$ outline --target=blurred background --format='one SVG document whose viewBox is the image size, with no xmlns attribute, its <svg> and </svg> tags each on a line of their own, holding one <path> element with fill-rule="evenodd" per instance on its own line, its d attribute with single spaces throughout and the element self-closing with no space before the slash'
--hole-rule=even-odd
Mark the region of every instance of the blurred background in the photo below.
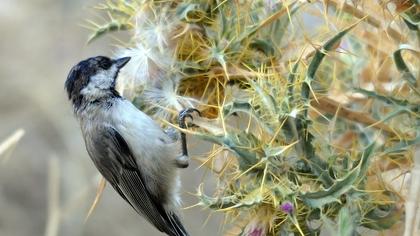
<svg viewBox="0 0 420 236">
<path fill-rule="evenodd" d="M 162 235 L 139 216 L 108 185 L 95 211 L 85 224 L 84 219 L 94 199 L 100 178 L 85 150 L 79 126 L 72 114 L 72 109 L 64 91 L 64 82 L 71 67 L 81 60 L 91 56 L 100 55 L 112 56 L 112 39 L 105 37 L 89 45 L 86 42 L 90 31 L 80 25 L 86 25 L 85 20 L 94 18 L 93 7 L 99 1 L 89 0 L 0 0 L 0 143 L 18 129 L 23 129 L 25 134 L 9 156 L 0 159 L 0 236 L 48 235 L 87 235 L 91 236 L 124 235 Z M 209 212 L 198 207 L 183 210 L 184 223 L 192 235 L 220 235 L 221 218 L 216 216 L 209 217 Z M 187 170 L 182 171 L 184 208 L 193 205 L 197 202 L 192 194 L 203 179 L 203 171 L 197 168 L 197 163 L 193 163 Z"/>
</svg>

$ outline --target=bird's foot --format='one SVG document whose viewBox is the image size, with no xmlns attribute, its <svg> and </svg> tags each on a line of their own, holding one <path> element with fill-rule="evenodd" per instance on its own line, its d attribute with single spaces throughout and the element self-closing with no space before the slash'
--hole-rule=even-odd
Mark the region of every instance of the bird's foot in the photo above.
<svg viewBox="0 0 420 236">
<path fill-rule="evenodd" d="M 187 168 L 189 165 L 189 157 L 185 155 L 181 155 L 176 158 L 176 164 L 178 168 Z"/>
<path fill-rule="evenodd" d="M 176 163 L 179 168 L 184 168 L 188 167 L 189 163 L 189 159 L 187 146 L 186 135 L 185 133 L 181 131 L 180 137 L 181 135 L 182 155 L 178 157 L 177 156 Z M 189 108 L 182 110 L 179 114 L 178 123 L 179 121 L 179 126 L 184 129 L 188 128 L 187 127 L 186 120 L 187 117 L 193 120 L 193 118 L 192 113 L 196 112 L 200 117 L 201 115 L 200 111 L 194 108 Z"/>
<path fill-rule="evenodd" d="M 193 108 L 188 108 L 183 110 L 179 113 L 178 119 L 179 125 L 182 128 L 186 128 L 187 126 L 186 122 L 186 118 L 190 118 L 192 121 L 193 119 L 192 113 L 196 112 L 199 116 L 201 116 L 201 112 L 197 109 Z"/>
</svg>

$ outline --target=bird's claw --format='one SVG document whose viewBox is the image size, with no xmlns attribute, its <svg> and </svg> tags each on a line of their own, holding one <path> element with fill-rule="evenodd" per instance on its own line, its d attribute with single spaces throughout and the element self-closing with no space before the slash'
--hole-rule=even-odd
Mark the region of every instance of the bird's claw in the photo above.
<svg viewBox="0 0 420 236">
<path fill-rule="evenodd" d="M 184 155 L 183 155 L 176 157 L 176 164 L 178 168 L 187 168 L 189 165 L 189 157 Z"/>
<path fill-rule="evenodd" d="M 178 168 L 184 168 L 188 167 L 189 163 L 189 159 L 187 146 L 186 135 L 185 133 L 181 131 L 181 139 L 182 151 L 182 155 L 177 157 L 176 160 L 176 164 Z M 200 117 L 202 113 L 198 110 L 194 108 L 188 108 L 183 110 L 179 113 L 179 115 L 178 120 L 180 128 L 184 129 L 188 128 L 187 127 L 185 120 L 188 116 L 192 121 L 193 119 L 192 113 L 196 112 Z"/>
<path fill-rule="evenodd" d="M 193 116 L 191 114 L 195 112 L 200 116 L 201 116 L 201 112 L 197 109 L 193 108 L 189 108 L 182 110 L 179 114 L 178 123 L 179 121 L 179 126 L 182 128 L 186 128 L 186 123 L 185 121 L 187 117 L 193 120 Z"/>
</svg>

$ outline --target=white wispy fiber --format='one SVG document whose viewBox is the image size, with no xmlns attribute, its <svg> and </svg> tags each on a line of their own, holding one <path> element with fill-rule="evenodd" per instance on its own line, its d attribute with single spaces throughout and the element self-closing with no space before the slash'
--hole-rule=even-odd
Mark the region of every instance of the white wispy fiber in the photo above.
<svg viewBox="0 0 420 236">
<path fill-rule="evenodd" d="M 174 49 L 176 43 L 173 38 L 173 33 L 179 26 L 181 22 L 177 18 L 173 13 L 168 10 L 168 8 L 159 9 L 159 12 L 156 12 L 153 8 L 146 6 L 140 10 L 137 14 L 136 19 L 135 38 L 139 40 L 144 42 L 147 46 L 157 48 L 161 52 Z"/>
<path fill-rule="evenodd" d="M 130 62 L 121 70 L 118 82 L 119 91 L 123 93 L 127 97 L 132 98 L 137 92 L 139 87 L 142 87 L 156 82 L 162 80 L 164 75 L 171 69 L 174 62 L 171 56 L 166 53 L 161 53 L 150 47 L 148 47 L 141 43 L 137 43 L 135 47 L 132 48 L 122 49 L 118 51 L 116 56 L 117 58 L 124 57 L 131 57 Z"/>
<path fill-rule="evenodd" d="M 174 36 L 182 24 L 173 13 L 164 8 L 159 10 L 159 12 L 150 5 L 146 5 L 138 11 L 136 18 L 136 22 L 135 34 L 133 38 L 135 45 L 131 48 L 125 48 L 117 51 L 116 57 L 131 57 L 130 62 L 121 70 L 118 82 L 118 90 L 127 98 L 132 99 L 136 97 L 141 99 L 148 107 L 152 108 L 156 111 L 155 116 L 160 118 L 167 119 L 175 112 L 178 112 L 187 107 L 196 107 L 198 101 L 192 98 L 181 96 L 177 94 L 180 78 L 180 74 L 177 69 L 175 51 L 177 40 Z M 144 92 L 139 94 L 140 90 Z"/>
<path fill-rule="evenodd" d="M 131 98 L 136 95 L 139 87 L 149 86 L 151 84 L 155 84 L 163 79 L 167 72 L 170 71 L 175 63 L 174 56 L 174 46 L 168 44 L 171 32 L 176 26 L 176 22 L 171 14 L 163 14 L 167 12 L 157 13 L 151 6 L 146 4 L 142 8 L 138 10 L 135 20 L 135 34 L 133 38 L 134 46 L 130 48 L 124 48 L 117 51 L 116 57 L 131 57 L 130 62 L 121 70 L 119 82 L 119 90 L 127 97 Z"/>
<path fill-rule="evenodd" d="M 193 98 L 182 96 L 177 94 L 180 77 L 175 76 L 170 79 L 169 78 L 161 81 L 156 85 L 147 87 L 142 95 L 144 102 L 148 104 L 153 108 L 157 108 L 155 116 L 164 119 L 169 119 L 173 111 L 178 112 L 185 108 L 193 107 L 197 107 L 199 101 Z"/>
</svg>

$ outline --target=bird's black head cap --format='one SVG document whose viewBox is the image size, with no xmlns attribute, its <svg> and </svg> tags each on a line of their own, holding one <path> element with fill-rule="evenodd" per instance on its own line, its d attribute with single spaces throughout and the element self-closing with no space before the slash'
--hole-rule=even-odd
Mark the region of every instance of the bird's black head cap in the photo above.
<svg viewBox="0 0 420 236">
<path fill-rule="evenodd" d="M 80 62 L 71 69 L 65 83 L 65 88 L 67 92 L 69 100 L 72 102 L 75 108 L 79 108 L 82 104 L 84 100 L 97 99 L 108 94 L 119 95 L 115 90 L 115 80 L 118 75 L 119 70 L 131 59 L 127 57 L 114 60 L 104 56 L 98 56 L 89 58 Z"/>
</svg>

